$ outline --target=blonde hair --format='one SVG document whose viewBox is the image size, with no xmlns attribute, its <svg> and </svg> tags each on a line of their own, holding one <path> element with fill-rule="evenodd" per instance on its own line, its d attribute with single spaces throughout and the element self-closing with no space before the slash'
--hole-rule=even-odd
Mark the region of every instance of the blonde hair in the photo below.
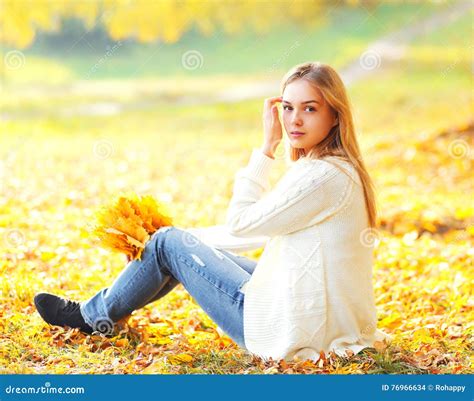
<svg viewBox="0 0 474 401">
<path fill-rule="evenodd" d="M 339 122 L 331 129 L 326 137 L 306 154 L 303 148 L 295 148 L 288 144 L 287 150 L 290 161 L 294 162 L 301 158 L 320 159 L 331 156 L 342 160 L 349 161 L 355 168 L 359 175 L 363 187 L 368 218 L 370 227 L 375 229 L 377 217 L 377 209 L 374 184 L 368 173 L 362 158 L 356 136 L 350 102 L 343 82 L 337 72 L 330 66 L 319 62 L 306 62 L 295 66 L 286 73 L 281 83 L 281 93 L 282 95 L 287 85 L 296 80 L 303 79 L 320 90 L 325 100 L 335 113 Z"/>
</svg>

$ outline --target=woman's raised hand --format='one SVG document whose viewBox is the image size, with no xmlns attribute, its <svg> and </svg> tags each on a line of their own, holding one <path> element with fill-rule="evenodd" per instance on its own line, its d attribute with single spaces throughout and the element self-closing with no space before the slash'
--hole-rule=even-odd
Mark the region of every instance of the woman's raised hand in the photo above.
<svg viewBox="0 0 474 401">
<path fill-rule="evenodd" d="M 264 138 L 264 142 L 262 147 L 262 151 L 268 156 L 273 158 L 276 149 L 282 139 L 282 126 L 280 121 L 277 103 L 282 101 L 282 97 L 278 96 L 265 99 L 264 104 L 263 116 Z"/>
</svg>

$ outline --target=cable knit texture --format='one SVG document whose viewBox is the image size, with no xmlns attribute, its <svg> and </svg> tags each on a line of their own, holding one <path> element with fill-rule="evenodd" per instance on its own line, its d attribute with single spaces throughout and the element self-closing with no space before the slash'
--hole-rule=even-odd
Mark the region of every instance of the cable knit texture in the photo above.
<svg viewBox="0 0 474 401">
<path fill-rule="evenodd" d="M 215 226 L 214 238 L 200 236 L 210 244 L 219 237 L 226 240 L 220 247 L 236 250 L 265 246 L 254 272 L 245 287 L 244 312 L 244 334 L 247 350 L 264 359 L 293 361 L 295 357 L 317 361 L 321 352 L 333 351 L 342 356 L 350 348 L 355 354 L 379 340 L 391 340 L 390 336 L 378 329 L 372 281 L 373 248 L 366 239 L 370 235 L 362 185 L 356 170 L 351 163 L 332 157 L 316 160 L 298 159 L 270 191 L 269 172 L 276 161 L 255 148 L 246 167 L 237 171 L 225 226 Z"/>
</svg>

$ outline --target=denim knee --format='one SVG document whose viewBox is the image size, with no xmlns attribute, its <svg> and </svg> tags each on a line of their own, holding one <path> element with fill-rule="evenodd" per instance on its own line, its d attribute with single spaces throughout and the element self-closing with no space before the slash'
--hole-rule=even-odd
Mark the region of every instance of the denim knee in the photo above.
<svg viewBox="0 0 474 401">
<path fill-rule="evenodd" d="M 201 244 L 201 242 L 193 235 L 185 230 L 172 226 L 164 226 L 159 229 L 153 234 L 151 239 L 155 240 L 155 246 L 159 249 L 167 249 L 168 251 L 172 249 L 191 249 Z"/>
<path fill-rule="evenodd" d="M 177 228 L 173 226 L 164 226 L 159 229 L 155 231 L 149 241 L 149 245 L 152 247 L 153 251 L 156 256 L 158 264 L 170 273 L 166 257 L 172 253 L 175 248 L 181 244 L 181 239 L 183 235 L 184 231 Z"/>
</svg>

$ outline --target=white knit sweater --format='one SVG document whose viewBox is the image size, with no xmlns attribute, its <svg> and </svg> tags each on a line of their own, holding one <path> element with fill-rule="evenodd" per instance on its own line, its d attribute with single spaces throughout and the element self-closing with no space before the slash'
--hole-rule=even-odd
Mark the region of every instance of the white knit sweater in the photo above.
<svg viewBox="0 0 474 401">
<path fill-rule="evenodd" d="M 292 361 L 295 357 L 317 361 L 321 351 L 327 352 L 331 350 L 342 356 L 348 348 L 356 354 L 380 339 L 389 341 L 393 338 L 378 329 L 372 282 L 373 249 L 365 238 L 370 235 L 362 185 L 355 169 L 350 163 L 334 157 L 317 160 L 300 159 L 291 166 L 270 192 L 269 172 L 276 161 L 255 148 L 246 167 L 237 171 L 225 225 L 189 230 L 203 241 L 215 247 L 237 252 L 265 246 L 254 273 L 246 284 L 244 304 L 244 334 L 247 350 L 265 360 L 269 358 Z"/>
</svg>

